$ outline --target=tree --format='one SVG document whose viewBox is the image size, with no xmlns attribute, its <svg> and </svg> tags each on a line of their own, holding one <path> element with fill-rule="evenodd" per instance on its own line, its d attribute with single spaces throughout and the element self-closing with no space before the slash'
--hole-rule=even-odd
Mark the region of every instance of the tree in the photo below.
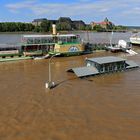
<svg viewBox="0 0 140 140">
<path fill-rule="evenodd" d="M 87 26 L 83 29 L 87 30 L 91 30 L 92 29 L 90 25 L 85 25 Z"/>
<path fill-rule="evenodd" d="M 93 30 L 98 31 L 96 32 L 101 32 L 105 31 L 105 29 L 99 25 L 95 25 L 93 28 Z"/>
<path fill-rule="evenodd" d="M 107 29 L 112 30 L 114 27 L 114 25 L 112 24 L 107 24 L 106 30 Z"/>
<path fill-rule="evenodd" d="M 62 23 L 58 23 L 57 26 L 58 26 L 57 29 L 60 30 L 72 30 L 72 27 L 69 23 L 65 22 L 60 22 Z"/>
<path fill-rule="evenodd" d="M 0 31 L 1 33 L 3 28 L 2 27 L 2 23 L 0 23 Z"/>
<path fill-rule="evenodd" d="M 33 31 L 35 27 L 33 27 L 35 26 L 30 23 L 26 23 L 16 22 L 2 22 L 4 23 L 0 23 L 0 31 L 3 32 L 10 32 L 25 31 Z"/>
<path fill-rule="evenodd" d="M 126 26 L 118 25 L 119 26 L 114 26 L 114 28 L 112 29 L 119 31 L 123 30 L 127 30 L 128 28 Z"/>
<path fill-rule="evenodd" d="M 41 30 L 41 31 L 46 32 L 48 32 L 50 29 L 50 22 L 46 19 L 47 20 L 43 20 L 40 26 Z"/>
<path fill-rule="evenodd" d="M 39 26 L 35 26 L 34 30 L 32 31 L 37 32 L 41 32 L 41 27 Z"/>
<path fill-rule="evenodd" d="M 33 31 L 35 27 L 33 27 L 35 26 L 30 23 L 26 23 L 28 24 L 25 24 L 25 31 Z"/>
</svg>

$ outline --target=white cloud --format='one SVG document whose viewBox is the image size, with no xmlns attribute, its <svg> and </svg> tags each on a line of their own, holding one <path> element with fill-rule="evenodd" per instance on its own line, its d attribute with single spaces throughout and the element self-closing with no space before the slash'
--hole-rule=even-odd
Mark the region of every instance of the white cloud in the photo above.
<svg viewBox="0 0 140 140">
<path fill-rule="evenodd" d="M 32 15 L 39 17 L 39 16 L 52 17 L 68 16 L 73 17 L 82 17 L 86 18 L 90 17 L 93 20 L 94 17 L 98 17 L 103 16 L 101 17 L 106 17 L 106 16 L 113 19 L 114 20 L 116 20 L 116 18 L 120 19 L 120 18 L 125 20 L 126 16 L 131 16 L 135 17 L 139 15 L 140 17 L 140 0 L 115 0 L 117 1 L 109 0 L 100 0 L 96 1 L 86 0 L 80 0 L 76 2 L 66 3 L 47 3 L 49 2 L 42 3 L 41 1 L 37 0 L 24 0 L 24 1 L 16 3 L 7 4 L 6 6 L 9 10 L 10 11 L 15 13 L 19 13 L 23 11 L 23 8 L 26 12 L 26 10 L 30 10 Z"/>
<path fill-rule="evenodd" d="M 136 16 L 136 15 L 140 15 L 140 7 L 134 7 L 136 8 L 132 8 L 128 11 L 124 11 L 123 14 L 127 16 L 131 15 Z"/>
<path fill-rule="evenodd" d="M 10 11 L 15 12 L 20 12 L 21 9 L 27 9 L 31 10 L 34 14 L 39 15 L 52 14 L 57 13 L 55 14 L 61 13 L 63 15 L 78 15 L 86 13 L 94 12 L 95 11 L 104 12 L 108 11 L 109 8 L 105 8 L 104 5 L 100 5 L 99 3 L 90 2 L 89 0 L 80 0 L 79 2 L 71 3 L 67 4 L 69 3 L 40 3 L 36 1 L 32 0 L 25 0 L 27 1 L 10 4 L 7 4 L 6 6 Z"/>
<path fill-rule="evenodd" d="M 27 0 L 29 1 L 25 1 L 17 3 L 7 4 L 6 7 L 12 12 L 17 12 L 21 9 L 25 8 L 29 8 L 30 9 L 35 3 L 36 5 L 36 0 Z"/>
</svg>

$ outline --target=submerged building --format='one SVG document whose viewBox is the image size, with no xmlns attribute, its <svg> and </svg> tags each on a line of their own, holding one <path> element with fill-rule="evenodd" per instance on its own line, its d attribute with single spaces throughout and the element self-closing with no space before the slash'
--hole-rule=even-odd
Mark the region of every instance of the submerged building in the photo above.
<svg viewBox="0 0 140 140">
<path fill-rule="evenodd" d="M 126 60 L 126 59 L 121 58 L 112 56 L 109 56 L 105 57 L 89 58 L 88 57 L 85 61 L 86 66 L 83 67 L 73 68 L 67 71 L 70 72 L 74 72 L 77 76 L 78 77 L 83 77 L 92 75 L 96 75 L 106 73 L 116 72 L 119 71 L 123 71 L 134 68 L 138 68 L 140 66 L 135 63 L 136 62 Z"/>
</svg>

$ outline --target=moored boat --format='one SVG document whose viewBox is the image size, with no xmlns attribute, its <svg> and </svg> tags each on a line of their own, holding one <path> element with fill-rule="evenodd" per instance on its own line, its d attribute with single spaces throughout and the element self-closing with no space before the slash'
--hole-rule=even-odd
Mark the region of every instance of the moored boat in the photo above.
<svg viewBox="0 0 140 140">
<path fill-rule="evenodd" d="M 23 35 L 22 40 L 21 46 L 23 51 L 23 55 L 26 56 L 39 56 L 49 54 L 53 54 L 60 53 L 60 55 L 77 55 L 83 53 L 85 50 L 85 48 L 83 44 L 82 44 L 80 39 L 79 36 L 72 34 L 60 34 L 62 35 L 56 34 L 58 35 Z"/>
<path fill-rule="evenodd" d="M 139 45 L 140 45 L 140 33 L 136 33 L 138 34 L 134 34 L 130 37 L 130 41 L 132 44 Z"/>
<path fill-rule="evenodd" d="M 1 44 L 0 47 L 0 62 L 13 61 L 22 60 L 31 59 L 33 58 L 28 56 L 28 57 L 23 56 L 23 52 L 20 47 L 15 45 Z"/>
<path fill-rule="evenodd" d="M 47 35 L 23 35 L 21 39 L 21 43 L 18 44 L 18 47 L 14 46 L 12 47 L 14 48 L 8 48 L 5 44 L 4 48 L 1 48 L 0 46 L 0 56 L 3 62 L 5 59 L 6 61 L 11 60 L 17 60 L 17 57 L 22 57 L 24 59 L 28 58 L 32 59 L 33 58 L 37 60 L 37 59 L 41 59 L 48 58 L 48 55 L 54 55 L 59 53 L 61 57 L 62 56 L 78 55 L 86 53 L 85 52 L 85 46 L 82 42 L 79 36 L 72 34 L 57 34 L 56 31 L 56 27 L 57 26 L 53 25 L 53 34 Z M 18 59 L 20 60 L 22 58 Z M 13 58 L 15 58 L 16 56 L 16 59 Z M 10 60 L 9 58 L 10 56 Z"/>
</svg>

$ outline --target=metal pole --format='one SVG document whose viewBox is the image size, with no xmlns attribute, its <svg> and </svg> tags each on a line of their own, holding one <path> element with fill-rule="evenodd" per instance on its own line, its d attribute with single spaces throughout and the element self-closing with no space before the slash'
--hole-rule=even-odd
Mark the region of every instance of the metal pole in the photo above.
<svg viewBox="0 0 140 140">
<path fill-rule="evenodd" d="M 87 42 L 90 43 L 89 34 L 88 29 L 87 32 Z"/>
<path fill-rule="evenodd" d="M 51 83 L 51 62 L 52 58 L 56 55 L 51 56 L 51 58 L 49 60 L 49 83 Z"/>
<path fill-rule="evenodd" d="M 113 31 L 111 33 L 110 41 L 110 45 L 112 48 L 112 43 Z"/>
<path fill-rule="evenodd" d="M 51 57 L 49 60 L 49 84 L 51 81 L 51 75 L 50 77 L 51 74 L 51 70 L 50 61 Z"/>
<path fill-rule="evenodd" d="M 60 53 L 54 55 L 53 54 L 49 60 L 49 81 L 45 84 L 46 88 L 52 89 L 51 88 L 55 87 L 55 83 L 53 81 L 52 83 L 51 74 L 51 61 L 54 56 L 60 55 Z"/>
</svg>

